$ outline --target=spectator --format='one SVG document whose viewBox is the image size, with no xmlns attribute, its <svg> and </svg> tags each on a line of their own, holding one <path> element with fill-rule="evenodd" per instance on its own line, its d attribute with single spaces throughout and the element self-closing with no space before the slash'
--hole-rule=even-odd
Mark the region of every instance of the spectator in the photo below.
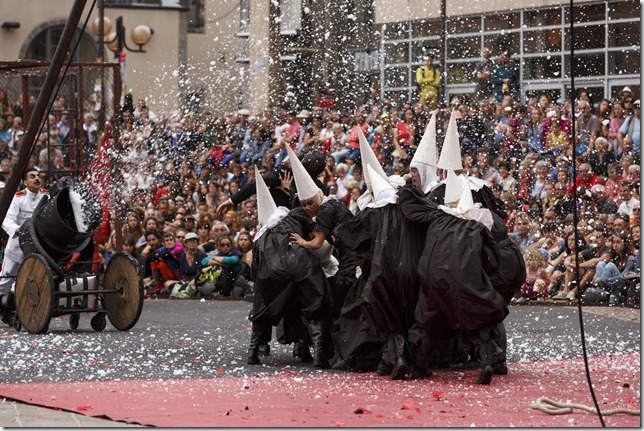
<svg viewBox="0 0 644 431">
<path fill-rule="evenodd" d="M 483 60 L 475 67 L 474 75 L 476 86 L 476 92 L 475 92 L 477 100 L 483 100 L 491 98 L 493 95 L 493 85 L 491 79 L 496 66 L 495 62 L 491 59 L 491 49 L 486 45 L 483 49 L 482 54 Z"/>
<path fill-rule="evenodd" d="M 633 155 L 639 158 L 640 154 L 640 101 L 638 98 L 633 105 L 633 114 L 626 119 L 619 130 L 618 139 L 620 147 L 624 153 L 628 153 L 628 149 L 632 148 Z"/>
<path fill-rule="evenodd" d="M 594 144 L 590 148 L 590 154 L 588 158 L 588 162 L 591 166 L 594 173 L 599 176 L 604 177 L 608 177 L 608 167 L 610 164 L 615 162 L 615 157 L 613 152 L 609 148 L 607 139 L 602 136 L 600 136 L 595 139 Z"/>
<path fill-rule="evenodd" d="M 548 285 L 548 275 L 546 271 L 546 261 L 540 251 L 528 249 L 523 255 L 526 266 L 526 280 L 515 302 L 520 303 L 530 300 L 543 300 L 547 297 L 548 293 L 546 289 Z"/>
<path fill-rule="evenodd" d="M 619 131 L 625 120 L 624 111 L 621 102 L 617 101 L 615 103 L 614 101 L 607 133 L 609 149 L 613 151 L 616 156 L 617 157 L 621 156 L 621 150 L 620 143 L 618 139 Z"/>
<path fill-rule="evenodd" d="M 611 199 L 606 196 L 606 190 L 605 186 L 600 184 L 596 184 L 591 187 L 591 191 L 593 200 L 595 214 L 614 214 L 618 212 L 618 208 L 616 203 Z"/>
<path fill-rule="evenodd" d="M 509 234 L 510 239 L 518 246 L 522 254 L 525 253 L 526 249 L 533 243 L 537 242 L 537 238 L 530 231 L 530 220 L 526 212 L 521 212 L 516 215 L 516 219 L 514 223 L 515 227 L 515 231 Z"/>
<path fill-rule="evenodd" d="M 215 284 L 215 292 L 223 296 L 242 296 L 246 293 L 239 289 L 233 290 L 235 280 L 240 274 L 242 270 L 241 253 L 238 249 L 234 249 L 232 239 L 227 235 L 223 235 L 217 238 L 217 251 L 209 253 L 201 262 L 203 266 L 216 266 L 221 269 L 221 273 Z"/>
<path fill-rule="evenodd" d="M 432 111 L 437 108 L 437 102 L 438 94 L 441 83 L 441 73 L 438 67 L 433 66 L 434 54 L 428 52 L 423 58 L 425 64 L 416 70 L 416 81 L 419 86 L 419 103 L 426 105 Z"/>
<path fill-rule="evenodd" d="M 494 86 L 494 96 L 496 101 L 499 102 L 503 100 L 504 96 L 508 95 L 514 98 L 518 98 L 519 94 L 519 69 L 512 59 L 510 51 L 504 48 L 499 57 L 500 62 L 496 66 L 492 75 L 492 82 Z"/>
<path fill-rule="evenodd" d="M 633 194 L 633 188 L 632 184 L 627 181 L 625 181 L 620 184 L 619 193 L 619 197 L 617 203 L 619 204 L 618 211 L 620 213 L 625 214 L 630 217 L 633 213 L 632 210 L 633 206 L 638 200 Z"/>
<path fill-rule="evenodd" d="M 577 106 L 581 113 L 577 119 L 576 128 L 577 137 L 576 150 L 576 155 L 588 156 L 589 148 L 598 136 L 601 136 L 601 123 L 597 117 L 593 114 L 592 114 L 590 105 L 586 100 L 581 100 Z"/>
<path fill-rule="evenodd" d="M 622 174 L 622 168 L 619 163 L 613 162 L 607 166 L 607 172 L 608 178 L 605 184 L 606 192 L 606 196 L 614 200 L 619 196 L 619 192 L 620 184 L 625 180 Z"/>
</svg>

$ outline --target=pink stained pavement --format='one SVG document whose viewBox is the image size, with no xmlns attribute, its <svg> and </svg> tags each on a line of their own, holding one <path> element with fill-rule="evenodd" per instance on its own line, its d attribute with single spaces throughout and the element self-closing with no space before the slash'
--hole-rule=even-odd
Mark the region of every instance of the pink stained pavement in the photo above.
<svg viewBox="0 0 644 431">
<path fill-rule="evenodd" d="M 507 376 L 494 376 L 490 386 L 474 384 L 479 371 L 437 371 L 431 379 L 398 381 L 372 373 L 333 373 L 299 374 L 298 369 L 267 366 L 283 374 L 274 376 L 227 377 L 224 369 L 222 377 L 207 380 L 187 379 L 0 384 L 0 396 L 23 402 L 129 423 L 161 427 L 503 427 L 600 427 L 597 415 L 580 410 L 564 415 L 550 415 L 532 408 L 532 404 L 541 396 L 556 401 L 583 404 L 593 408 L 582 359 L 569 360 L 513 363 Z M 602 411 L 618 408 L 640 409 L 640 354 L 597 356 L 590 359 L 590 369 L 596 396 Z M 607 427 L 641 427 L 641 417 L 622 414 L 604 417 Z"/>
</svg>

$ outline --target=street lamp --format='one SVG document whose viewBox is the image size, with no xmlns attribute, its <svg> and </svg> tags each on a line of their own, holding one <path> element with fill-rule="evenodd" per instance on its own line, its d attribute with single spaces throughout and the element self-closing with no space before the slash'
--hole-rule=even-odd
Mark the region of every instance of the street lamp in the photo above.
<svg viewBox="0 0 644 431">
<path fill-rule="evenodd" d="M 146 52 L 143 48 L 150 40 L 155 31 L 147 25 L 138 25 L 132 31 L 130 36 L 133 42 L 138 45 L 138 49 L 134 49 L 129 47 L 126 42 L 125 32 L 125 28 L 123 24 L 123 19 L 120 15 L 116 20 L 116 30 L 110 32 L 112 24 L 109 18 L 103 17 L 102 25 L 103 29 L 101 33 L 101 18 L 99 17 L 92 22 L 91 28 L 93 33 L 99 36 L 99 43 L 103 44 L 115 53 L 115 58 L 119 58 L 120 54 L 124 48 L 131 52 Z"/>
</svg>

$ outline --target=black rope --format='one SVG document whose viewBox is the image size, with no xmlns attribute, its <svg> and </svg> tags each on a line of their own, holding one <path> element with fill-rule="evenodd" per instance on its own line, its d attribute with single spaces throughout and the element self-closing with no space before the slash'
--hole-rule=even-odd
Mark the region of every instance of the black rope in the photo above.
<svg viewBox="0 0 644 431">
<path fill-rule="evenodd" d="M 572 179 L 573 183 L 573 219 L 575 247 L 575 284 L 577 304 L 580 328 L 582 349 L 586 375 L 591 395 L 602 427 L 606 427 L 593 387 L 589 368 L 584 327 L 583 321 L 581 299 L 581 289 L 579 271 L 579 247 L 580 243 L 579 238 L 577 200 L 577 179 L 576 156 L 576 142 L 577 138 L 576 133 L 575 100 L 575 86 L 574 82 L 575 72 L 575 65 L 574 46 L 575 42 L 574 33 L 574 9 L 573 0 L 570 0 L 570 25 L 571 51 L 570 55 L 571 61 L 571 79 L 572 119 L 572 161 L 573 175 Z"/>
</svg>

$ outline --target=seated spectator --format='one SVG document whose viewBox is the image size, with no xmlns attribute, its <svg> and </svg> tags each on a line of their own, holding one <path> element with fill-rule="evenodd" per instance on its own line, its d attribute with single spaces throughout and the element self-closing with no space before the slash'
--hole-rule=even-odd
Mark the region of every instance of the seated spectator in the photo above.
<svg viewBox="0 0 644 431">
<path fill-rule="evenodd" d="M 195 285 L 197 276 L 198 276 L 203 266 L 201 262 L 209 257 L 205 253 L 198 250 L 198 236 L 194 233 L 188 233 L 185 237 L 185 251 L 179 256 L 179 265 L 177 273 L 178 277 L 174 279 L 169 279 L 165 281 L 165 289 L 172 291 L 173 287 L 177 282 L 185 286 L 190 285 Z"/>
<path fill-rule="evenodd" d="M 535 235 L 530 232 L 530 220 L 526 212 L 517 213 L 515 223 L 515 231 L 509 234 L 510 239 L 518 246 L 522 254 L 526 251 L 527 247 L 537 241 Z"/>
<path fill-rule="evenodd" d="M 618 211 L 617 212 L 625 214 L 630 217 L 633 213 L 632 209 L 634 204 L 640 200 L 633 194 L 634 187 L 629 181 L 625 181 L 620 184 L 618 201 L 619 203 Z"/>
<path fill-rule="evenodd" d="M 609 262 L 613 254 L 611 248 L 607 245 L 608 235 L 606 231 L 595 231 L 590 239 L 594 244 L 587 250 L 583 257 L 584 261 L 579 264 L 580 271 L 583 267 L 584 273 L 580 281 L 580 287 L 582 292 L 593 278 L 596 272 L 597 266 L 600 262 Z"/>
<path fill-rule="evenodd" d="M 545 150 L 555 155 L 566 153 L 570 150 L 570 140 L 567 133 L 560 128 L 560 120 L 552 118 L 550 125 L 551 130 L 545 137 L 544 144 Z M 546 130 L 544 126 L 544 131 Z"/>
<path fill-rule="evenodd" d="M 596 175 L 603 177 L 608 177 L 608 166 L 615 162 L 615 157 L 613 152 L 608 149 L 608 140 L 602 136 L 598 136 L 595 140 L 593 145 L 591 146 L 588 161 Z"/>
<path fill-rule="evenodd" d="M 144 278 L 144 285 L 146 289 L 146 293 L 153 293 L 154 288 L 157 287 L 159 280 L 158 273 L 155 273 L 152 268 L 152 262 L 158 260 L 157 251 L 161 246 L 162 235 L 159 229 L 150 229 L 146 231 L 145 238 L 146 239 L 145 243 L 141 244 L 138 249 L 141 256 L 144 261 L 144 272 L 143 270 Z"/>
<path fill-rule="evenodd" d="M 592 258 L 591 251 L 587 249 L 587 242 L 580 236 L 578 245 L 575 241 L 575 232 L 569 232 L 566 237 L 566 250 L 556 259 L 550 263 L 555 268 L 550 278 L 550 283 L 548 286 L 548 292 L 553 291 L 559 283 L 563 281 L 558 293 L 551 298 L 555 300 L 574 300 L 577 291 L 576 280 L 576 262 L 582 263 L 587 260 L 586 258 Z M 583 277 L 586 269 L 579 267 L 579 276 Z"/>
<path fill-rule="evenodd" d="M 548 284 L 548 275 L 546 271 L 547 264 L 543 256 L 538 250 L 532 249 L 528 249 L 523 255 L 526 266 L 526 280 L 521 290 L 520 295 L 515 302 L 521 303 L 530 300 L 544 300 L 548 294 L 547 288 Z"/>
<path fill-rule="evenodd" d="M 163 246 L 159 248 L 155 251 L 154 258 L 150 263 L 154 281 L 154 293 L 159 296 L 167 296 L 170 292 L 165 282 L 169 280 L 180 280 L 179 264 L 181 255 L 185 252 L 183 245 L 177 242 L 174 232 L 168 231 L 163 234 Z"/>
<path fill-rule="evenodd" d="M 623 274 L 626 270 L 627 264 L 631 258 L 635 258 L 635 256 L 631 254 L 629 248 L 627 247 L 628 237 L 620 235 L 612 235 L 610 242 L 612 255 L 610 261 L 602 261 L 597 264 L 595 274 L 592 280 L 594 284 L 602 286 L 601 285 L 610 280 L 611 283 L 617 283 L 617 277 L 622 277 L 620 281 L 623 282 Z M 610 288 L 619 287 L 614 284 Z"/>
<path fill-rule="evenodd" d="M 230 236 L 225 235 L 217 238 L 217 251 L 208 254 L 201 262 L 203 266 L 216 266 L 221 268 L 221 273 L 216 282 L 215 288 L 215 292 L 223 296 L 242 296 L 246 293 L 239 289 L 233 290 L 235 281 L 242 271 L 241 254 L 240 249 L 233 249 L 233 242 Z"/>
<path fill-rule="evenodd" d="M 597 184 L 591 187 L 592 202 L 594 209 L 594 214 L 614 214 L 618 212 L 617 204 L 611 199 L 607 197 L 605 192 L 606 190 L 605 185 Z"/>
</svg>

